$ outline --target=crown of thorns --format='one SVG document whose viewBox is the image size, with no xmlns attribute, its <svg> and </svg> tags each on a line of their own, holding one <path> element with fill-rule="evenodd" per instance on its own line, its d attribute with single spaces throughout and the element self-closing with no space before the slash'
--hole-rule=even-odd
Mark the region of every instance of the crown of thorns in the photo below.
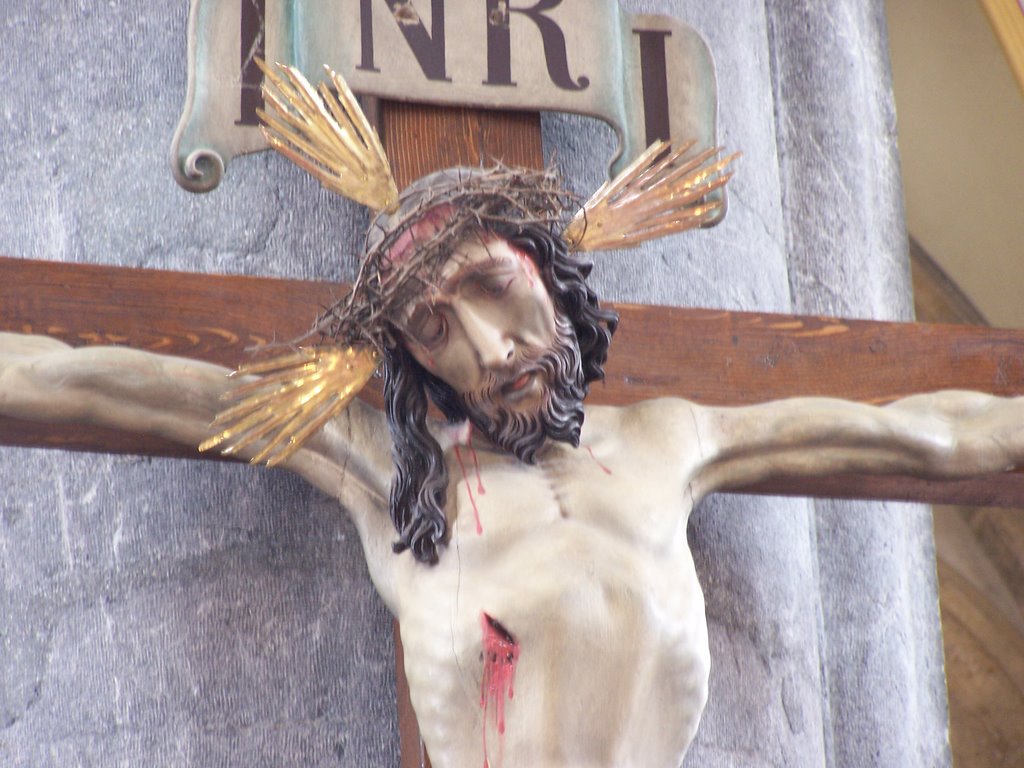
<svg viewBox="0 0 1024 768">
<path fill-rule="evenodd" d="M 327 310 L 316 324 L 320 335 L 339 345 L 366 345 L 381 351 L 395 343 L 388 320 L 422 292 L 436 283 L 438 275 L 459 243 L 495 228 L 514 229 L 539 225 L 554 233 L 561 232 L 576 200 L 561 187 L 559 177 L 552 171 L 537 171 L 499 167 L 485 170 L 457 169 L 435 173 L 419 181 L 399 197 L 395 213 L 378 215 L 368 232 L 366 252 L 350 293 Z M 443 211 L 427 234 L 417 236 L 415 226 L 436 211 Z"/>
<path fill-rule="evenodd" d="M 200 445 L 200 451 L 217 447 L 224 453 L 253 452 L 251 461 L 276 464 L 286 460 L 311 436 L 349 404 L 379 367 L 383 351 L 396 343 L 390 320 L 398 310 L 435 283 L 439 272 L 459 244 L 486 231 L 541 225 L 564 239 L 571 250 L 586 251 L 628 247 L 646 240 L 714 223 L 721 214 L 723 202 L 710 196 L 733 176 L 727 168 L 737 155 L 721 157 L 721 147 L 695 151 L 693 141 L 674 148 L 668 142 L 655 142 L 620 174 L 605 184 L 583 205 L 563 188 L 557 172 L 498 167 L 486 170 L 455 169 L 425 176 L 399 194 L 381 143 L 344 80 L 327 67 L 325 79 L 315 89 L 296 68 L 278 64 L 274 70 L 259 62 L 265 76 L 263 93 L 270 112 L 259 111 L 268 143 L 333 191 L 357 201 L 379 212 L 367 234 L 365 255 L 350 292 L 321 315 L 310 334 L 319 341 L 286 354 L 241 366 L 236 374 L 261 374 L 228 393 L 231 404 L 214 419 L 215 434 Z M 434 225 L 419 235 L 417 225 L 432 216 Z"/>
</svg>

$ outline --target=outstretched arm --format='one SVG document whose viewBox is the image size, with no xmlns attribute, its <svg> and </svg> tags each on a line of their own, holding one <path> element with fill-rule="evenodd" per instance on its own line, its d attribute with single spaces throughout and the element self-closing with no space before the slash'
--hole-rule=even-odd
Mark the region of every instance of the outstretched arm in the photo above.
<svg viewBox="0 0 1024 768">
<path fill-rule="evenodd" d="M 797 398 L 738 408 L 694 408 L 694 418 L 704 458 L 696 483 L 702 493 L 776 477 L 821 475 L 832 473 L 908 473 L 933 478 L 953 478 L 1000 472 L 1024 465 L 1024 398 L 1005 399 L 974 392 L 949 391 L 909 397 L 881 407 L 827 398 Z"/>
<path fill-rule="evenodd" d="M 52 338 L 0 333 L 0 413 L 6 416 L 40 422 L 89 424 L 162 437 L 182 444 L 195 445 L 201 440 L 218 405 L 220 395 L 229 385 L 223 368 L 200 362 L 156 355 L 119 347 L 90 347 L 74 349 Z"/>
<path fill-rule="evenodd" d="M 96 425 L 156 436 L 196 447 L 209 433 L 210 421 L 222 405 L 220 396 L 237 382 L 227 378 L 228 370 L 212 364 L 118 347 L 73 348 L 47 337 L 0 333 L 0 415 L 35 421 Z M 391 559 L 389 543 L 393 535 L 386 509 L 391 468 L 389 439 L 382 415 L 357 400 L 283 465 L 343 502 L 353 515 L 371 559 Z"/>
</svg>

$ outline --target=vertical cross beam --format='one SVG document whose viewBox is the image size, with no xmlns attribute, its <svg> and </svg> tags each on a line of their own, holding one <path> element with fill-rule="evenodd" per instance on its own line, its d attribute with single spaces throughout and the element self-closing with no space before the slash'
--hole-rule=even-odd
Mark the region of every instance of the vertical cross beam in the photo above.
<svg viewBox="0 0 1024 768">
<path fill-rule="evenodd" d="M 538 168 L 544 165 L 538 113 L 497 112 L 464 108 L 445 108 L 385 102 L 381 106 L 381 130 L 385 149 L 400 189 L 427 173 L 455 166 L 485 166 L 500 162 L 507 165 Z M 404 672 L 402 649 L 397 625 L 395 631 L 398 708 L 402 768 L 430 768 L 430 762 L 422 743 L 411 704 Z"/>
</svg>

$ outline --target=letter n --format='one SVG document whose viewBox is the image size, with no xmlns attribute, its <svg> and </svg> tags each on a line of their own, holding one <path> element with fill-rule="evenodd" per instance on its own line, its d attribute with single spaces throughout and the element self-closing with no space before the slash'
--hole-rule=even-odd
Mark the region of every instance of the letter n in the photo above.
<svg viewBox="0 0 1024 768">
<path fill-rule="evenodd" d="M 429 80 L 450 81 L 446 73 L 445 19 L 444 0 L 431 0 L 431 33 L 428 33 L 411 0 L 385 0 L 391 14 L 398 25 L 424 74 Z M 380 71 L 375 65 L 372 11 L 373 0 L 360 0 L 361 57 L 358 69 L 368 71 Z"/>
</svg>

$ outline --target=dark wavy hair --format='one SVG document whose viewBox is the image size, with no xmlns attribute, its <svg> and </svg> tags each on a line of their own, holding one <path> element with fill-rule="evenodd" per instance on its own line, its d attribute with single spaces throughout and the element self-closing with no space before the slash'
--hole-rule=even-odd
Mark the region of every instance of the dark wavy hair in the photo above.
<svg viewBox="0 0 1024 768">
<path fill-rule="evenodd" d="M 448 421 L 455 422 L 466 418 L 459 395 L 447 384 L 424 369 L 402 345 L 386 349 L 384 364 L 384 389 L 385 411 L 393 443 L 393 457 L 396 469 L 390 496 L 390 514 L 399 536 L 392 548 L 397 554 L 409 549 L 416 560 L 431 564 L 437 563 L 440 548 L 448 538 L 448 524 L 444 512 L 448 483 L 448 473 L 442 450 L 428 430 L 428 395 Z M 499 224 L 488 229 L 530 255 L 547 287 L 556 309 L 569 319 L 579 345 L 586 393 L 591 382 L 603 379 L 610 341 L 618 323 L 617 312 L 600 308 L 596 293 L 585 284 L 593 266 L 592 262 L 570 258 L 565 241 L 541 224 L 503 228 Z"/>
</svg>

